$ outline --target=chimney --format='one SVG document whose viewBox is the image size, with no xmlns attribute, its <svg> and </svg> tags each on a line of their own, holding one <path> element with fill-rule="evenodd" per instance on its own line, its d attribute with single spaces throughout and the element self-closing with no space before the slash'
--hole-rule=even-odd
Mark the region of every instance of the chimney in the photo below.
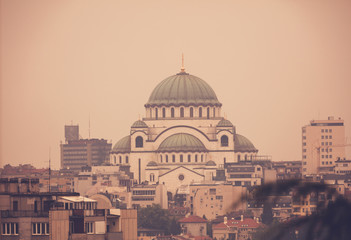
<svg viewBox="0 0 351 240">
<path fill-rule="evenodd" d="M 225 215 L 224 220 L 224 224 L 227 224 L 227 217 Z"/>
<path fill-rule="evenodd" d="M 244 218 L 242 214 L 241 216 L 241 221 L 243 221 L 243 217 Z"/>
</svg>

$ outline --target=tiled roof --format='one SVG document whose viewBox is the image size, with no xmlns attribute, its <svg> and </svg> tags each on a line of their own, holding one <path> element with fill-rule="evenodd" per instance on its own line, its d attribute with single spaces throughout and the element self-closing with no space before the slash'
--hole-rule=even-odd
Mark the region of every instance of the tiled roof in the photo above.
<svg viewBox="0 0 351 240">
<path fill-rule="evenodd" d="M 204 219 L 198 216 L 191 215 L 191 216 L 186 217 L 179 220 L 178 222 L 181 223 L 207 223 L 207 220 Z"/>
<path fill-rule="evenodd" d="M 241 220 L 229 219 L 227 222 L 227 224 L 224 224 L 224 222 L 222 222 L 214 226 L 213 229 L 226 229 L 229 227 L 246 228 L 257 228 L 263 225 L 261 224 L 263 223 L 257 223 L 254 219 L 248 218 L 247 218 L 242 221 Z"/>
</svg>

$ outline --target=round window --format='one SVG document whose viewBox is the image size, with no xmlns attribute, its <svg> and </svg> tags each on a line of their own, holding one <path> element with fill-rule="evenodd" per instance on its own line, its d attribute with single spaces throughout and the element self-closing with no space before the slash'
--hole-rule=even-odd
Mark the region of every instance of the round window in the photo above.
<svg viewBox="0 0 351 240">
<path fill-rule="evenodd" d="M 183 174 L 180 174 L 178 177 L 178 179 L 181 181 L 185 179 L 183 178 L 185 178 Z"/>
</svg>

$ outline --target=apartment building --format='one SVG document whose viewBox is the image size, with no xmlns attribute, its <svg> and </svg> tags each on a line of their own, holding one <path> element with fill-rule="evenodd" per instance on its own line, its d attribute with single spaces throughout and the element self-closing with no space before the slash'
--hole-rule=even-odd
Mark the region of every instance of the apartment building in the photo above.
<svg viewBox="0 0 351 240">
<path fill-rule="evenodd" d="M 236 210 L 241 210 L 246 209 L 245 203 L 238 205 L 235 209 L 232 204 L 240 199 L 246 193 L 247 189 L 245 186 L 236 186 L 230 183 L 194 183 L 189 186 L 189 193 L 185 206 L 189 207 L 191 215 L 204 216 L 209 220 L 215 219 L 217 216 L 224 215 L 228 212 Z"/>
<path fill-rule="evenodd" d="M 326 173 L 332 173 L 336 160 L 345 158 L 345 131 L 344 120 L 340 119 L 334 119 L 334 117 L 328 117 L 328 120 L 314 120 L 310 121 L 310 124 L 302 127 L 302 176 Z"/>
</svg>

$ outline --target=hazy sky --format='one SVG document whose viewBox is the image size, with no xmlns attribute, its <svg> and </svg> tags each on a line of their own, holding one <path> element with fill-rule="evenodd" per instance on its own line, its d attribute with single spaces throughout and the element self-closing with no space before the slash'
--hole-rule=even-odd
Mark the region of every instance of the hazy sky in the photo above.
<svg viewBox="0 0 351 240">
<path fill-rule="evenodd" d="M 163 79 L 178 72 L 181 66 L 181 54 L 184 53 L 186 71 L 205 80 L 215 91 L 219 100 L 223 105 L 222 110 L 237 128 L 237 132 L 249 138 L 259 150 L 259 154 L 272 156 L 275 161 L 301 159 L 301 127 L 313 119 L 325 119 L 330 115 L 345 119 L 347 138 L 351 141 L 351 1 L 319 0 L 236 1 L 190 0 L 163 1 L 69 0 L 50 1 L 44 0 L 1 0 L 1 165 L 9 163 L 13 165 L 29 163 L 37 167 L 47 167 L 50 147 L 53 168 L 60 168 L 60 141 L 64 141 L 64 124 L 79 124 L 81 136 L 87 139 L 89 118 L 91 123 L 91 137 L 109 139 L 114 144 L 121 138 L 129 134 L 131 124 L 145 113 L 144 107 L 154 87 Z"/>
</svg>

